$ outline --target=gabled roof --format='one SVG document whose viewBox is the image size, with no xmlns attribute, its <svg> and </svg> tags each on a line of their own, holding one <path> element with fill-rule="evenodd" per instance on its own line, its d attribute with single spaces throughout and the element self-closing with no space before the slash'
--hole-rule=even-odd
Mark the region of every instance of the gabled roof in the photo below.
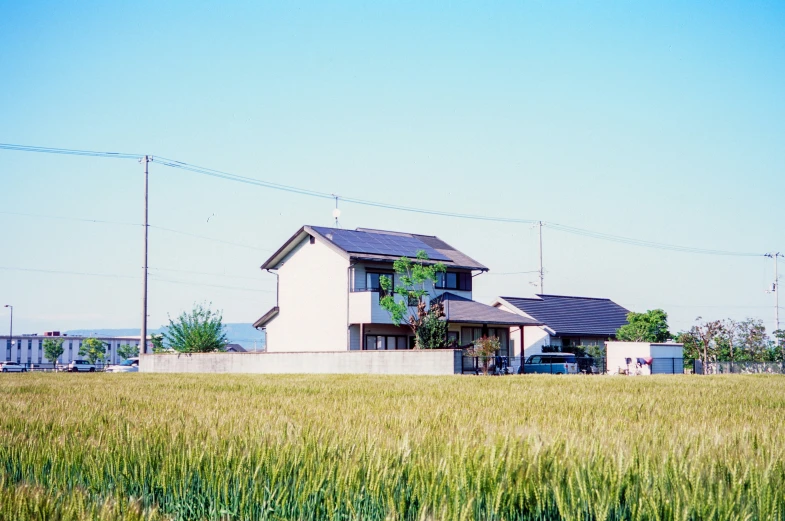
<svg viewBox="0 0 785 521">
<path fill-rule="evenodd" d="M 314 226 L 304 226 L 298 231 L 262 265 L 262 269 L 276 269 L 281 261 L 299 244 L 309 235 L 323 241 L 336 251 L 351 259 L 384 262 L 393 261 L 403 256 L 414 258 L 419 250 L 424 250 L 432 261 L 441 262 L 448 267 L 487 271 L 488 268 L 449 245 L 437 237 L 416 234 L 360 228 L 353 230 Z"/>
<path fill-rule="evenodd" d="M 432 300 L 432 302 L 444 302 L 445 320 L 451 323 L 474 323 L 504 325 L 541 325 L 535 320 L 502 310 L 449 292 L 446 292 Z"/>
<path fill-rule="evenodd" d="M 497 302 L 524 313 L 532 317 L 537 321 L 542 323 L 557 335 L 587 335 L 613 337 L 620 326 L 627 323 L 628 310 L 608 299 L 552 295 L 538 295 L 534 298 L 498 297 Z"/>
</svg>

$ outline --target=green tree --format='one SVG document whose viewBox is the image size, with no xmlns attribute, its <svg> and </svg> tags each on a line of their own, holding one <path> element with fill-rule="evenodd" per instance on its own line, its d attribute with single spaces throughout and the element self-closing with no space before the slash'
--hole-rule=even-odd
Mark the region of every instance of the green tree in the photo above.
<svg viewBox="0 0 785 521">
<path fill-rule="evenodd" d="M 151 334 L 152 351 L 154 354 L 158 354 L 167 352 L 168 350 L 164 345 L 164 334 Z"/>
<path fill-rule="evenodd" d="M 400 283 L 394 284 L 393 277 L 383 276 L 379 278 L 383 293 L 380 299 L 380 306 L 390 314 L 392 322 L 397 326 L 407 323 L 415 337 L 416 348 L 435 348 L 444 347 L 446 340 L 446 323 L 441 319 L 445 316 L 443 304 L 437 300 L 431 302 L 427 308 L 423 297 L 430 294 L 430 288 L 436 284 L 439 273 L 447 272 L 445 266 L 441 262 L 431 263 L 425 250 L 419 250 L 414 260 L 403 256 L 394 262 L 393 267 Z"/>
<path fill-rule="evenodd" d="M 482 337 L 474 341 L 473 346 L 465 350 L 466 356 L 478 357 L 484 374 L 488 373 L 491 360 L 500 349 L 501 345 L 499 339 L 496 337 Z"/>
<path fill-rule="evenodd" d="M 777 360 L 781 361 L 785 359 L 785 330 L 779 329 L 772 332 L 773 337 L 778 344 L 777 351 Z"/>
<path fill-rule="evenodd" d="M 100 339 L 91 337 L 83 340 L 79 350 L 79 355 L 86 357 L 90 363 L 94 364 L 104 359 L 106 352 L 107 344 Z"/>
<path fill-rule="evenodd" d="M 706 374 L 708 361 L 717 361 L 719 352 L 718 344 L 722 341 L 723 323 L 719 320 L 695 324 L 689 331 L 681 333 L 678 337 L 679 342 L 684 343 L 684 351 L 686 356 L 700 359 L 703 366 L 704 374 Z M 701 317 L 697 317 L 696 321 L 701 320 Z"/>
<path fill-rule="evenodd" d="M 748 318 L 745 320 L 738 322 L 738 339 L 749 360 L 757 362 L 771 361 L 770 344 L 763 321 L 759 319 Z"/>
<path fill-rule="evenodd" d="M 661 309 L 654 309 L 642 313 L 630 312 L 627 316 L 628 323 L 622 326 L 617 330 L 616 335 L 617 340 L 633 342 L 666 342 L 671 336 L 668 326 L 667 319 L 667 313 Z"/>
<path fill-rule="evenodd" d="M 195 305 L 190 313 L 184 312 L 175 320 L 170 319 L 170 324 L 163 338 L 174 351 L 189 353 L 221 351 L 228 342 L 222 322 L 222 315 L 203 305 Z"/>
<path fill-rule="evenodd" d="M 126 359 L 138 356 L 139 354 L 139 347 L 128 344 L 124 344 L 117 347 L 117 353 L 121 358 Z"/>
<path fill-rule="evenodd" d="M 64 350 L 63 345 L 64 339 L 60 338 L 54 339 L 48 338 L 43 341 L 43 345 L 44 357 L 52 363 L 56 363 L 59 357 L 63 354 Z"/>
</svg>

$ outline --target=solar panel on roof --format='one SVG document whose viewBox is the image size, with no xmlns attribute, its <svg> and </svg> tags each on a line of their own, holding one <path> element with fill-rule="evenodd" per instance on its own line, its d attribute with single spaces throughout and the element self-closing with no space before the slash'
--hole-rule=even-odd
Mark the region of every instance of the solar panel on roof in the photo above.
<svg viewBox="0 0 785 521">
<path fill-rule="evenodd" d="M 424 250 L 431 260 L 450 261 L 449 257 L 445 256 L 415 237 L 407 236 L 344 230 L 322 227 L 313 227 L 314 230 L 326 237 L 339 247 L 348 252 L 383 255 L 415 257 L 419 250 Z"/>
</svg>

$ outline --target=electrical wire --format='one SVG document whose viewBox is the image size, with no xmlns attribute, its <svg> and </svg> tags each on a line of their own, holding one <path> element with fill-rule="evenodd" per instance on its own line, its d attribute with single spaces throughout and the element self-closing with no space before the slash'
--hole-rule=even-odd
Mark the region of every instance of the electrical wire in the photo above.
<svg viewBox="0 0 785 521">
<path fill-rule="evenodd" d="M 0 270 L 30 272 L 63 275 L 91 276 L 100 277 L 122 278 L 131 279 L 140 279 L 140 276 L 135 276 L 118 274 L 87 272 L 82 272 L 62 270 L 54 270 L 0 266 Z M 190 282 L 186 281 L 162 278 L 150 273 L 150 280 L 180 284 L 194 286 L 202 286 L 252 292 L 273 293 L 274 290 L 247 288 Z"/>
<path fill-rule="evenodd" d="M 172 283 L 193 286 L 208 287 L 250 292 L 259 293 L 274 293 L 276 290 L 269 290 L 239 287 L 235 286 L 228 286 L 211 284 L 197 283 L 173 279 L 162 278 L 151 274 L 151 280 Z"/>
<path fill-rule="evenodd" d="M 12 267 L 4 266 L 0 266 L 0 270 L 31 272 L 55 274 L 61 274 L 85 276 L 91 276 L 106 277 L 119 278 L 138 279 L 142 277 L 136 276 L 116 274 L 81 272 L 60 270 L 53 270 L 29 268 Z"/>
<path fill-rule="evenodd" d="M 220 239 L 200 235 L 192 233 L 154 225 L 148 225 L 149 228 L 156 229 L 172 233 L 193 237 L 224 244 L 246 248 L 267 252 L 272 252 L 275 250 L 262 248 L 241 243 L 237 243 Z"/>
<path fill-rule="evenodd" d="M 66 216 L 58 216 L 17 212 L 4 211 L 0 210 L 0 214 L 49 219 L 62 220 L 106 224 L 122 225 L 131 226 L 143 226 L 140 224 L 127 222 L 107 220 L 82 218 Z"/>
<path fill-rule="evenodd" d="M 265 280 L 258 277 L 243 276 L 235 275 L 229 275 L 224 273 L 206 272 L 183 270 L 168 268 L 149 267 L 148 269 L 152 270 L 172 272 L 176 272 L 180 273 L 201 275 L 214 276 L 224 277 L 231 278 L 252 280 L 259 281 Z"/>
<path fill-rule="evenodd" d="M 749 252 L 741 252 L 700 248 L 663 243 L 615 235 L 549 222 L 542 222 L 548 226 L 556 230 L 571 234 L 629 245 L 677 252 L 707 255 L 757 257 L 764 254 Z M 154 156 L 154 163 L 199 174 L 292 193 L 325 199 L 337 199 L 334 194 L 316 191 L 262 180 L 204 167 L 160 156 Z M 482 221 L 511 223 L 534 224 L 538 220 L 460 213 L 405 206 L 363 199 L 347 197 L 339 197 L 340 201 L 353 204 L 423 214 Z M 30 152 L 136 159 L 144 155 L 118 152 L 105 152 L 32 146 L 0 143 L 0 149 Z"/>
<path fill-rule="evenodd" d="M 118 152 L 109 152 L 69 149 L 12 144 L 4 143 L 0 143 L 0 149 L 16 151 L 68 155 L 87 156 L 113 158 L 120 159 L 141 159 L 145 154 L 137 154 Z"/>
<path fill-rule="evenodd" d="M 64 220 L 93 223 L 133 226 L 142 228 L 143 224 L 118 221 L 61 216 L 25 213 L 19 212 L 0 211 L 0 214 L 29 217 L 59 220 Z M 163 231 L 192 237 L 224 244 L 257 250 L 267 252 L 273 252 L 274 250 L 266 248 L 261 248 L 247 244 L 234 242 L 201 235 L 165 227 L 153 225 L 148 225 L 148 227 Z"/>
</svg>

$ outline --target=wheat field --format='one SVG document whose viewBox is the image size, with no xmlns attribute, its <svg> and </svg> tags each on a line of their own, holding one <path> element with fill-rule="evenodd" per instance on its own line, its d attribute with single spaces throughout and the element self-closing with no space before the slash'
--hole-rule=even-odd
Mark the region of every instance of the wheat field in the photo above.
<svg viewBox="0 0 785 521">
<path fill-rule="evenodd" d="M 0 379 L 0 520 L 113 519 L 384 520 L 471 519 L 494 520 L 639 520 L 740 520 L 785 518 L 785 378 L 777 376 L 734 376 L 576 377 L 536 375 L 501 377 L 432 377 L 109 374 L 4 374 Z"/>
</svg>

